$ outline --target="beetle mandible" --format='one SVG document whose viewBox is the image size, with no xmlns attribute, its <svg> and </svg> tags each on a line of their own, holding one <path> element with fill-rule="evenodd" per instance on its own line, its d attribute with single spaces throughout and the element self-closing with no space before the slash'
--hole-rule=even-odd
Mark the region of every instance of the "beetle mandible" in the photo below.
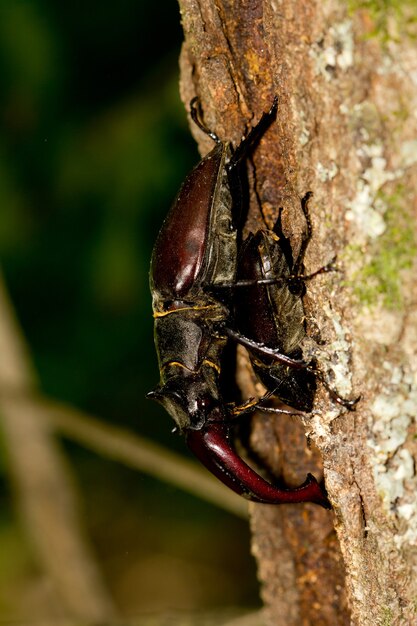
<svg viewBox="0 0 417 626">
<path fill-rule="evenodd" d="M 329 508 L 329 503 L 323 490 L 311 473 L 299 488 L 289 489 L 270 484 L 245 463 L 237 454 L 232 444 L 231 427 L 240 414 L 256 407 L 257 403 L 241 410 L 225 405 L 219 381 L 225 347 L 230 337 L 239 342 L 252 341 L 254 350 L 259 349 L 258 341 L 246 338 L 234 329 L 232 312 L 237 292 L 245 285 L 237 280 L 238 242 L 241 226 L 241 167 L 254 144 L 261 138 L 276 116 L 278 102 L 276 97 L 272 105 L 234 151 L 230 141 L 222 141 L 204 125 L 199 116 L 195 98 L 191 104 L 191 115 L 196 124 L 216 142 L 213 150 L 199 162 L 186 179 L 160 230 L 152 253 L 150 278 L 155 324 L 155 339 L 161 379 L 157 388 L 147 395 L 163 404 L 185 436 L 188 446 L 211 472 L 232 489 L 252 501 L 271 504 L 310 501 Z"/>
</svg>

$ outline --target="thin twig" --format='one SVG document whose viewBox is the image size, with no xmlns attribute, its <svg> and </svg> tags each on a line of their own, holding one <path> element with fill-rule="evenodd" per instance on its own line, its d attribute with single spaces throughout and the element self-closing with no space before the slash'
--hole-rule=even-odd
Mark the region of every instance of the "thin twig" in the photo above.
<svg viewBox="0 0 417 626">
<path fill-rule="evenodd" d="M 117 614 L 101 579 L 101 575 L 84 534 L 78 504 L 77 490 L 73 483 L 70 470 L 39 404 L 33 400 L 37 385 L 36 376 L 24 339 L 20 330 L 0 274 L 0 418 L 3 431 L 8 463 L 8 469 L 16 487 L 21 518 L 40 563 L 56 591 L 55 596 L 70 616 L 92 622 L 109 621 Z"/>
<path fill-rule="evenodd" d="M 144 438 L 117 427 L 111 426 L 76 409 L 48 400 L 41 400 L 42 410 L 52 427 L 67 437 L 103 455 L 188 492 L 235 515 L 246 519 L 248 515 L 246 502 L 225 487 L 198 464 L 188 460 Z"/>
</svg>

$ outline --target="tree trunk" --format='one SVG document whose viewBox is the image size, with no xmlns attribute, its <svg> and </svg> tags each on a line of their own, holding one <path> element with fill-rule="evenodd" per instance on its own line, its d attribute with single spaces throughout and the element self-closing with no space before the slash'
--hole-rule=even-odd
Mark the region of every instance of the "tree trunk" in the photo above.
<svg viewBox="0 0 417 626">
<path fill-rule="evenodd" d="M 320 3 L 291 0 L 180 0 L 185 40 L 181 57 L 181 95 L 187 110 L 192 96 L 199 95 L 207 126 L 235 145 L 271 104 L 275 93 L 279 98 L 278 118 L 252 154 L 249 167 L 250 207 L 247 231 L 262 227 L 261 211 L 271 226 L 280 206 L 283 210 L 283 226 L 296 251 L 304 224 L 299 200 L 309 189 L 315 193 L 310 206 L 315 235 L 306 253 L 306 272 L 312 272 L 337 256 L 340 271 L 322 275 L 309 282 L 305 302 L 309 343 L 305 352 L 314 353 L 331 387 L 345 397 L 362 396 L 354 413 L 337 405 L 322 386 L 316 396 L 315 412 L 300 419 L 259 415 L 253 421 L 252 446 L 271 471 L 291 484 L 300 484 L 309 470 L 319 478 L 322 469 L 333 511 L 327 512 L 314 505 L 252 506 L 253 552 L 257 559 L 269 623 L 274 625 L 405 624 L 417 623 L 415 604 L 417 589 L 417 479 L 415 474 L 417 393 L 417 293 L 411 278 L 416 254 L 413 198 L 417 187 L 417 51 L 407 31 L 412 26 L 406 15 L 412 4 L 383 4 L 391 13 L 378 12 L 379 3 L 348 13 L 346 4 L 332 0 Z M 247 396 L 251 394 L 252 376 L 244 356 L 240 358 L 239 379 Z M 203 154 L 211 148 L 210 140 L 192 125 Z"/>
</svg>

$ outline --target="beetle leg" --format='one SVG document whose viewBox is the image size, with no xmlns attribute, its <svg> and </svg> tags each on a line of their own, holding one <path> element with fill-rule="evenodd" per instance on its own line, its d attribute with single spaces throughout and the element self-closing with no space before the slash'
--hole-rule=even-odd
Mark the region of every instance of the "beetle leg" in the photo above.
<svg viewBox="0 0 417 626">
<path fill-rule="evenodd" d="M 314 362 L 308 363 L 300 359 L 293 359 L 275 349 L 267 347 L 266 345 L 258 343 L 242 335 L 238 332 L 227 327 L 224 330 L 228 336 L 249 350 L 253 350 L 266 357 L 271 358 L 283 364 L 296 369 L 301 369 L 314 374 L 319 381 L 323 384 L 327 391 L 334 401 L 349 410 L 353 410 L 362 396 L 359 396 L 353 400 L 349 400 L 342 397 L 333 389 L 330 386 L 325 379 L 321 371 L 314 367 Z"/>
<path fill-rule="evenodd" d="M 308 281 L 323 273 L 327 273 L 335 271 L 340 271 L 335 265 L 336 255 L 329 263 L 310 274 L 289 274 L 280 276 L 276 276 L 272 278 L 256 279 L 245 279 L 232 282 L 217 283 L 213 286 L 209 285 L 207 286 L 203 286 L 203 289 L 208 292 L 217 290 L 218 289 L 230 289 L 255 286 L 260 285 L 278 285 L 298 280 L 303 282 Z"/>
<path fill-rule="evenodd" d="M 305 412 L 301 411 L 297 411 L 272 407 L 263 406 L 263 403 L 271 398 L 273 398 L 276 393 L 279 398 L 279 385 L 273 389 L 266 392 L 262 397 L 258 399 L 257 403 L 254 409 L 264 412 L 277 413 L 295 416 L 303 415 Z"/>
<path fill-rule="evenodd" d="M 266 131 L 270 125 L 274 120 L 276 116 L 278 105 L 278 98 L 276 95 L 269 111 L 263 113 L 261 118 L 257 124 L 251 129 L 248 135 L 244 138 L 236 149 L 227 166 L 229 171 L 238 165 L 247 155 L 254 145 Z M 222 143 L 217 134 L 206 126 L 202 119 L 201 110 L 198 95 L 190 101 L 190 114 L 195 124 L 207 135 L 218 144 Z"/>
<path fill-rule="evenodd" d="M 337 258 L 336 254 L 331 260 L 331 261 L 314 272 L 308 275 L 302 274 L 291 274 L 288 278 L 289 280 L 294 279 L 294 280 L 298 279 L 304 282 L 310 280 L 323 273 L 335 272 L 339 272 L 341 271 L 335 264 Z"/>
<path fill-rule="evenodd" d="M 236 148 L 227 166 L 229 171 L 235 167 L 247 157 L 248 153 L 267 130 L 276 117 L 278 106 L 278 97 L 275 96 L 271 107 L 269 111 L 263 113 L 261 118 L 257 124 L 253 127 L 251 129 L 249 133 Z"/>
<path fill-rule="evenodd" d="M 214 131 L 210 130 L 204 123 L 202 119 L 200 103 L 198 95 L 191 100 L 190 105 L 190 111 L 191 117 L 195 124 L 207 135 L 218 144 L 222 142 Z"/>
<path fill-rule="evenodd" d="M 263 406 L 263 403 L 271 398 L 277 392 L 278 388 L 277 388 L 272 391 L 268 391 L 260 398 L 251 398 L 242 404 L 238 405 L 231 403 L 230 404 L 229 412 L 233 419 L 240 417 L 240 416 L 249 414 L 256 410 L 263 412 L 266 412 L 278 414 L 282 414 L 294 416 L 303 414 L 302 412 L 291 410 L 272 407 L 267 407 Z"/>
<path fill-rule="evenodd" d="M 312 370 L 316 375 L 316 371 L 307 363 L 301 359 L 294 359 L 286 355 L 281 353 L 277 349 L 269 348 L 265 345 L 252 340 L 246 337 L 240 333 L 226 326 L 224 330 L 228 336 L 249 350 L 255 350 L 260 354 L 278 361 L 295 369 Z"/>
<path fill-rule="evenodd" d="M 267 407 L 263 406 L 262 402 L 265 398 L 260 398 L 253 402 L 245 403 L 241 405 L 235 405 L 231 407 L 231 411 L 233 418 L 237 418 L 250 413 L 256 410 L 262 412 L 272 413 L 277 414 L 281 414 L 293 416 L 303 415 L 303 413 L 286 409 L 282 409 L 274 407 Z"/>
<path fill-rule="evenodd" d="M 352 400 L 349 400 L 340 396 L 335 390 L 331 388 L 320 372 L 316 372 L 317 377 L 324 386 L 332 399 L 338 404 L 349 410 L 354 410 L 357 404 L 361 398 L 361 395 Z"/>
</svg>

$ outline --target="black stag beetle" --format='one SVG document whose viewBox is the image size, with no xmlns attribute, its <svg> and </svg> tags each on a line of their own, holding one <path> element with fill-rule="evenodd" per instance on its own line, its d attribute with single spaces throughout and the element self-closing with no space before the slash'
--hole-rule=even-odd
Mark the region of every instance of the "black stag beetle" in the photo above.
<svg viewBox="0 0 417 626">
<path fill-rule="evenodd" d="M 280 217 L 274 231 L 263 230 L 251 236 L 240 246 L 242 200 L 241 185 L 241 169 L 248 154 L 276 117 L 278 99 L 274 99 L 273 105 L 234 150 L 230 142 L 221 140 L 203 124 L 195 97 L 191 104 L 191 115 L 194 121 L 216 144 L 212 151 L 199 162 L 186 179 L 160 230 L 152 254 L 150 278 L 155 324 L 155 341 L 161 377 L 160 385 L 147 395 L 162 404 L 185 435 L 188 447 L 213 474 L 234 491 L 255 502 L 272 504 L 304 502 L 313 502 L 327 508 L 329 504 L 324 491 L 311 473 L 300 487 L 289 489 L 270 484 L 243 461 L 232 446 L 232 426 L 240 416 L 257 408 L 287 413 L 292 411 L 264 408 L 262 401 L 274 394 L 290 406 L 302 411 L 311 411 L 317 374 L 314 364 L 303 362 L 300 344 L 305 335 L 302 299 L 305 281 L 313 276 L 303 276 L 302 260 L 311 231 L 306 198 L 302 204 L 309 230 L 294 264 L 289 242 L 282 234 Z M 225 403 L 221 392 L 220 377 L 226 345 L 231 338 L 248 349 L 255 371 L 269 391 L 260 401 L 235 406 Z M 332 396 L 349 408 L 353 404 L 340 398 L 333 391 Z M 328 265 L 314 274 L 331 269 Z"/>
</svg>

